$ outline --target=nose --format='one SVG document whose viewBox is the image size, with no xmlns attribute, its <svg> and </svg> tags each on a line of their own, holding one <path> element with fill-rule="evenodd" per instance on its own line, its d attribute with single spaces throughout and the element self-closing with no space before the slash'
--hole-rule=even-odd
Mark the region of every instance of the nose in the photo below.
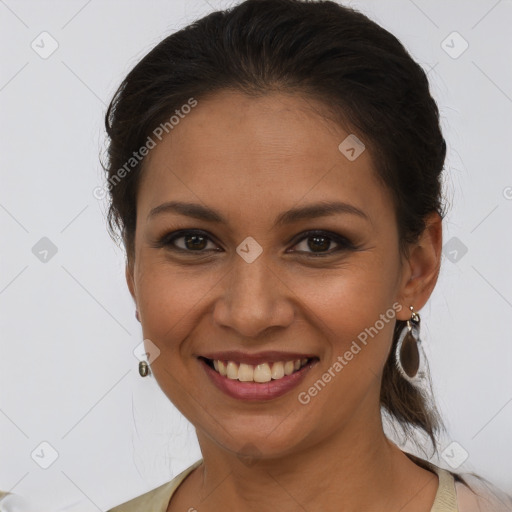
<svg viewBox="0 0 512 512">
<path fill-rule="evenodd" d="M 239 337 L 256 338 L 261 336 L 268 331 L 289 326 L 293 320 L 295 314 L 295 310 L 293 298 L 294 294 L 278 275 L 277 271 L 269 266 L 262 253 L 262 255 L 250 264 L 237 255 L 231 271 L 225 276 L 221 283 L 222 292 L 215 304 L 213 316 L 215 324 L 220 327 L 229 328 L 235 331 Z"/>
</svg>

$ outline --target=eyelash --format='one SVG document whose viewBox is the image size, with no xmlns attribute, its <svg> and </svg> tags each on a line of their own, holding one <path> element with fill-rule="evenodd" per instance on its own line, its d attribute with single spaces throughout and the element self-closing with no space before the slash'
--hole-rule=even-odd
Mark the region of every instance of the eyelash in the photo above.
<svg viewBox="0 0 512 512">
<path fill-rule="evenodd" d="M 300 234 L 300 238 L 296 238 L 297 242 L 293 244 L 295 246 L 304 240 L 307 240 L 316 236 L 327 239 L 338 244 L 340 247 L 334 250 L 327 252 L 319 253 L 304 251 L 291 251 L 298 252 L 300 256 L 307 255 L 315 258 L 320 257 L 325 257 L 344 250 L 355 250 L 357 249 L 351 241 L 340 235 L 328 231 L 316 230 L 311 230 Z M 179 231 L 168 233 L 158 240 L 154 247 L 159 248 L 165 247 L 172 251 L 191 254 L 201 254 L 213 250 L 204 249 L 195 251 L 181 248 L 175 246 L 174 242 L 180 238 L 184 238 L 188 235 L 197 235 L 205 238 L 213 242 L 212 238 L 205 232 L 201 230 L 179 230 Z M 215 252 L 219 252 L 217 249 Z"/>
</svg>

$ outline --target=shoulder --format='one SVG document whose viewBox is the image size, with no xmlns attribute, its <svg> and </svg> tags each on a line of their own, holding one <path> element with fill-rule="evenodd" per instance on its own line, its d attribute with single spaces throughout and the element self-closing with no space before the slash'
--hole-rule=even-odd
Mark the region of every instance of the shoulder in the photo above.
<svg viewBox="0 0 512 512">
<path fill-rule="evenodd" d="M 471 473 L 462 473 L 461 476 L 470 487 L 459 481 L 455 481 L 455 487 L 459 512 L 512 512 L 512 496 L 506 493 L 490 482 L 483 478 Z"/>
<path fill-rule="evenodd" d="M 424 468 L 436 472 L 439 478 L 439 486 L 431 512 L 512 512 L 512 497 L 484 478 L 470 472 L 456 473 L 428 461 L 406 453 L 411 459 Z"/>
<path fill-rule="evenodd" d="M 180 473 L 170 481 L 144 494 L 130 500 L 107 511 L 108 512 L 165 512 L 172 496 L 183 480 L 196 468 L 202 463 L 202 459 L 200 459 Z"/>
</svg>

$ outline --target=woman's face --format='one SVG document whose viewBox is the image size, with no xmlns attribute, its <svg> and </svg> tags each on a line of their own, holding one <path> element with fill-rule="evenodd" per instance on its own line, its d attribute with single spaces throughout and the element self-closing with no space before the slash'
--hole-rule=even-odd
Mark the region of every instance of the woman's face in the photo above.
<svg viewBox="0 0 512 512">
<path fill-rule="evenodd" d="M 274 456 L 310 446 L 341 431 L 342 426 L 368 431 L 380 421 L 379 396 L 382 370 L 390 349 L 395 318 L 409 319 L 408 306 L 401 295 L 409 275 L 401 268 L 396 220 L 389 192 L 376 179 L 370 154 L 349 140 L 339 147 L 350 134 L 315 111 L 320 105 L 293 95 L 273 94 L 257 99 L 226 90 L 201 102 L 148 154 L 145 173 L 138 191 L 134 265 L 127 268 L 127 280 L 139 310 L 147 352 L 158 346 L 159 354 L 150 366 L 162 390 L 198 430 L 224 449 L 239 453 L 255 445 L 259 454 Z M 291 358 L 285 354 L 315 356 L 302 372 L 300 382 L 280 395 L 248 400 L 228 394 L 215 385 L 201 356 L 236 350 L 252 356 L 268 350 L 284 353 L 266 357 L 270 363 Z M 151 214 L 154 209 L 170 201 L 196 205 L 196 212 L 214 210 L 222 221 L 169 208 Z M 241 389 L 273 389 L 280 379 L 271 379 L 271 384 L 240 382 Z M 312 206 L 338 202 L 346 205 L 320 215 Z M 197 230 L 170 241 L 170 234 L 179 230 Z M 267 369 L 262 362 L 257 378 L 266 379 Z M 274 376 L 281 375 L 277 364 Z"/>
</svg>

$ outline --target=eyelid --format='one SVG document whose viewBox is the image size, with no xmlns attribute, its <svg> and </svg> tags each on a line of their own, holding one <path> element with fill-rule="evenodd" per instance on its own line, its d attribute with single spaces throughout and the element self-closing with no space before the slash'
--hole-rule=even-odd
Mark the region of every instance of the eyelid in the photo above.
<svg viewBox="0 0 512 512">
<path fill-rule="evenodd" d="M 344 236 L 328 230 L 314 229 L 316 230 L 309 230 L 302 232 L 298 235 L 292 239 L 291 243 L 295 246 L 300 242 L 306 239 L 316 236 L 324 237 L 329 239 L 337 244 L 342 247 L 356 249 L 355 245 L 351 241 L 351 240 Z M 307 254 L 314 254 L 318 255 L 325 254 L 332 254 L 342 249 L 336 249 L 329 252 L 321 253 L 316 253 L 312 252 Z M 302 253 L 301 251 L 291 251 L 296 252 Z"/>
<path fill-rule="evenodd" d="M 196 251 L 183 249 L 174 245 L 175 240 L 182 238 L 188 235 L 198 235 L 202 236 L 206 238 L 208 242 L 212 242 L 217 245 L 219 245 L 216 241 L 215 237 L 208 232 L 203 230 L 197 229 L 183 229 L 168 233 L 164 235 L 156 242 L 155 246 L 159 248 L 166 247 L 170 246 L 171 250 L 178 252 L 193 254 L 200 254 L 212 251 L 212 249 L 206 250 Z"/>
</svg>

